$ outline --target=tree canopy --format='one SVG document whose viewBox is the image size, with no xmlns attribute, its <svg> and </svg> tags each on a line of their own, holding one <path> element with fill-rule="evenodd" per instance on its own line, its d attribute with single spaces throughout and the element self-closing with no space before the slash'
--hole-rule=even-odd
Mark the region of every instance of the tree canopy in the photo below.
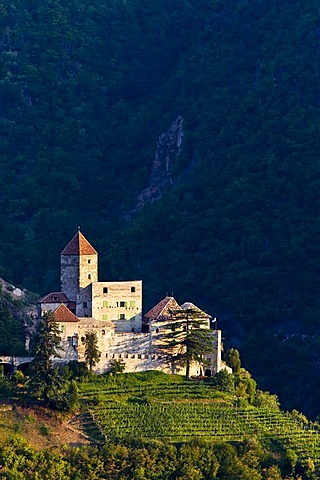
<svg viewBox="0 0 320 480">
<path fill-rule="evenodd" d="M 7 280 L 43 294 L 58 289 L 59 277 L 57 257 L 79 223 L 90 235 L 90 240 L 102 255 L 100 273 L 105 279 L 143 278 L 145 287 L 145 309 L 150 308 L 167 289 L 183 299 L 190 299 L 216 315 L 229 343 L 239 347 L 244 365 L 253 373 L 263 388 L 278 392 L 287 408 L 295 406 L 317 415 L 319 402 L 319 243 L 319 103 L 320 59 L 317 3 L 311 0 L 276 0 L 249 2 L 244 0 L 106 1 L 89 0 L 0 1 L 0 111 L 0 275 Z M 157 202 L 146 202 L 145 208 L 135 215 L 138 196 L 149 182 L 159 138 L 179 115 L 184 119 L 181 153 L 165 175 L 170 177 Z"/>
</svg>

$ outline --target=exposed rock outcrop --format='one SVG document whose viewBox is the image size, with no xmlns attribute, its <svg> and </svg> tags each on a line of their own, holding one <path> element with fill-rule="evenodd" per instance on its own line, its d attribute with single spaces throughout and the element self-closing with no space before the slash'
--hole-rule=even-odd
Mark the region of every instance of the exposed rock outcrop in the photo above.
<svg viewBox="0 0 320 480">
<path fill-rule="evenodd" d="M 181 153 L 183 140 L 183 118 L 179 115 L 170 126 L 169 129 L 161 134 L 158 139 L 151 174 L 149 178 L 148 185 L 140 194 L 137 199 L 137 204 L 133 213 L 141 209 L 148 203 L 152 203 L 162 197 L 163 193 L 173 182 L 173 178 L 171 173 L 173 165 L 178 155 Z"/>
</svg>

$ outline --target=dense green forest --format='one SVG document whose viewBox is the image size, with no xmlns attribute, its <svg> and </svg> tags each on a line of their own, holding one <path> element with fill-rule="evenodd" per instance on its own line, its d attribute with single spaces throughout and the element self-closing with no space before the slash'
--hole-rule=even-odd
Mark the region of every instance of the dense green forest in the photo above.
<svg viewBox="0 0 320 480">
<path fill-rule="evenodd" d="M 319 414 L 319 268 L 319 134 L 320 28 L 317 2 L 289 0 L 212 0 L 101 0 L 40 0 L 11 2 L 0 0 L 0 277 L 42 294 L 59 288 L 59 254 L 79 226 L 100 254 L 100 279 L 143 278 L 146 310 L 172 290 L 179 301 L 191 300 L 218 318 L 218 326 L 223 329 L 227 344 L 240 348 L 243 362 L 263 387 L 279 394 L 283 406 L 301 410 L 314 417 Z M 138 196 L 148 185 L 159 137 L 179 115 L 184 119 L 181 153 L 170 161 L 169 181 L 158 202 L 149 202 L 135 214 Z"/>
<path fill-rule="evenodd" d="M 274 480 L 315 479 L 315 476 L 301 468 L 300 475 L 290 475 L 293 471 L 294 455 L 290 452 L 284 451 L 280 454 L 269 447 L 263 446 L 254 439 L 246 441 L 235 446 L 228 444 L 221 444 L 197 441 L 183 445 L 172 445 L 161 442 L 128 441 L 117 444 L 109 442 L 99 450 L 95 448 L 69 448 L 40 451 L 30 445 L 22 439 L 16 437 L 0 449 L 0 456 L 1 478 L 23 480 L 36 478 L 40 480 L 47 478 L 54 480 L 96 480 L 100 479 L 117 480 L 214 480 Z"/>
</svg>

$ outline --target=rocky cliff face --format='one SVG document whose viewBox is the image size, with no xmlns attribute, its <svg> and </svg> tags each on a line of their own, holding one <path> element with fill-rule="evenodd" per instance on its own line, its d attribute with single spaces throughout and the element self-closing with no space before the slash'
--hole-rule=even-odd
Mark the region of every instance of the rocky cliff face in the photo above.
<svg viewBox="0 0 320 480">
<path fill-rule="evenodd" d="M 149 203 L 152 203 L 162 197 L 163 193 L 174 181 L 171 174 L 172 167 L 178 155 L 181 153 L 183 140 L 183 118 L 179 115 L 169 127 L 167 131 L 163 132 L 159 137 L 156 148 L 155 155 L 152 166 L 152 171 L 147 186 L 140 194 L 137 199 L 137 203 L 135 211 L 139 210 Z"/>
</svg>

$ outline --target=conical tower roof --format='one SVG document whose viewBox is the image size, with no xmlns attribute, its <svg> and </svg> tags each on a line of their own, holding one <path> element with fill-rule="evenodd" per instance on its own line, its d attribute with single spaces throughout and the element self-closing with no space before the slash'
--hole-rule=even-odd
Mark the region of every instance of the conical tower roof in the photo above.
<svg viewBox="0 0 320 480">
<path fill-rule="evenodd" d="M 87 240 L 80 231 L 78 231 L 61 253 L 61 255 L 97 255 L 97 252 Z"/>
</svg>

